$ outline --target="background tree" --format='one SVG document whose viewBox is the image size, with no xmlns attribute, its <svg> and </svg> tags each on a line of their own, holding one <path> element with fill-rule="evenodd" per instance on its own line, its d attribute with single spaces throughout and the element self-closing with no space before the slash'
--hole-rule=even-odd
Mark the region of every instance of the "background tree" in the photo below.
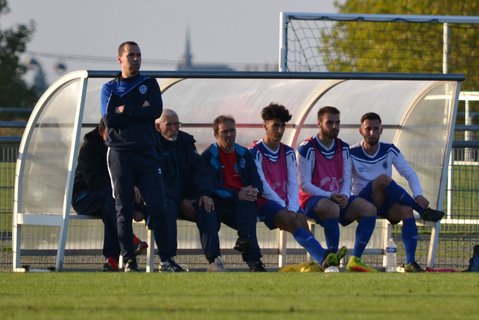
<svg viewBox="0 0 479 320">
<path fill-rule="evenodd" d="M 28 69 L 20 63 L 20 55 L 25 52 L 26 45 L 31 38 L 35 28 L 33 21 L 31 21 L 27 24 L 20 24 L 4 30 L 0 29 L 0 106 L 7 107 L 33 107 L 38 97 L 33 86 L 29 86 L 22 78 Z M 8 4 L 6 0 L 0 0 L 0 16 L 7 14 L 9 10 Z M 12 117 L 13 115 L 4 113 L 0 115 L 4 120 Z"/>
<path fill-rule="evenodd" d="M 329 71 L 388 72 L 442 73 L 443 39 L 443 23 L 416 23 L 396 22 L 392 23 L 372 22 L 335 22 L 335 27 L 322 32 L 322 46 L 318 49 L 324 57 L 324 61 Z M 374 1 L 358 0 L 335 0 L 335 6 L 340 13 L 386 14 L 423 15 L 456 15 L 475 16 L 479 15 L 479 0 L 465 0 L 461 1 L 453 0 L 378 0 Z M 479 90 L 479 25 L 450 24 L 448 73 L 462 73 L 466 75 L 466 80 L 461 90 Z"/>
</svg>

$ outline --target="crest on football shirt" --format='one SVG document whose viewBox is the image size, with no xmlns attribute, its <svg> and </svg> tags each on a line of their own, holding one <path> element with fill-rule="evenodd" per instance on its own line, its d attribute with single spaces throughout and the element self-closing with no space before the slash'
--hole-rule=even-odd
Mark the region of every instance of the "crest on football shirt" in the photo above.
<svg viewBox="0 0 479 320">
<path fill-rule="evenodd" d="M 139 88 L 140 93 L 144 95 L 147 91 L 148 90 L 146 85 L 141 85 Z"/>
</svg>

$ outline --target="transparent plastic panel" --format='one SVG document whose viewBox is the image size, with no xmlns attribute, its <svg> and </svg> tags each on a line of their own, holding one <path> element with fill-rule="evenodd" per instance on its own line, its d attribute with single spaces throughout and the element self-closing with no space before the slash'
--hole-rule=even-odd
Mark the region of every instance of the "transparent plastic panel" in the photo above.
<svg viewBox="0 0 479 320">
<path fill-rule="evenodd" d="M 244 146 L 250 145 L 252 141 L 260 139 L 265 134 L 262 125 L 261 110 L 271 102 L 275 102 L 285 105 L 290 111 L 293 117 L 289 123 L 293 124 L 297 122 L 305 105 L 317 96 L 318 92 L 326 90 L 337 81 L 327 80 L 270 79 L 185 79 L 167 88 L 163 93 L 164 106 L 174 110 L 178 113 L 181 122 L 185 124 L 182 130 L 194 135 L 197 141 L 197 146 L 200 152 L 209 145 L 215 141 L 212 128 L 212 121 L 218 116 L 224 114 L 232 115 L 236 119 L 238 130 L 237 143 Z M 284 141 L 289 141 L 292 131 L 288 130 L 283 137 Z"/>
<path fill-rule="evenodd" d="M 382 138 L 392 142 L 404 111 L 430 81 L 338 80 L 269 79 L 181 79 L 157 79 L 163 91 L 164 106 L 173 109 L 179 114 L 180 120 L 184 125 L 183 130 L 195 136 L 199 152 L 215 141 L 211 126 L 213 119 L 220 114 L 233 115 L 238 125 L 237 143 L 248 146 L 254 140 L 261 138 L 264 132 L 261 126 L 261 109 L 271 102 L 281 103 L 289 109 L 293 116 L 289 123 L 297 125 L 303 112 L 316 100 L 305 122 L 308 126 L 300 130 L 298 139 L 292 140 L 293 129 L 286 132 L 282 140 L 295 146 L 302 140 L 316 133 L 316 112 L 321 106 L 330 105 L 338 107 L 342 113 L 341 119 L 343 126 L 340 136 L 351 145 L 361 140 L 357 130 L 360 116 L 366 112 L 373 111 L 380 114 L 386 127 Z M 100 78 L 89 79 L 86 101 L 82 135 L 97 124 L 100 117 L 100 96 L 102 84 L 110 79 Z"/>
<path fill-rule="evenodd" d="M 101 117 L 101 89 L 103 84 L 108 81 L 108 79 L 102 78 L 89 78 L 87 88 L 85 100 L 85 109 L 83 115 L 83 126 L 87 126 L 91 127 L 97 125 Z"/>
<path fill-rule="evenodd" d="M 443 167 L 447 149 L 446 148 L 449 137 L 449 127 L 454 119 L 452 119 L 455 93 L 457 89 L 456 83 L 448 82 L 432 83 L 421 95 L 408 111 L 404 113 L 404 118 L 401 123 L 402 127 L 396 136 L 395 143 L 415 170 L 419 177 L 425 197 L 430 201 L 432 207 L 438 206 L 437 202 L 439 194 L 439 189 Z"/>
<path fill-rule="evenodd" d="M 317 111 L 324 106 L 333 106 L 339 109 L 341 113 L 341 129 L 340 136 L 343 140 L 352 145 L 360 141 L 361 137 L 358 132 L 359 125 L 361 116 L 368 112 L 375 112 L 379 114 L 385 127 L 382 137 L 385 141 L 392 141 L 404 114 L 413 102 L 430 83 L 430 81 L 366 80 L 349 80 L 336 85 L 327 92 L 318 100 L 306 119 L 305 124 L 316 127 L 317 119 Z M 300 137 L 300 141 L 307 137 L 317 133 L 317 129 L 301 130 Z"/>
<path fill-rule="evenodd" d="M 261 109 L 271 102 L 277 102 L 283 104 L 290 110 L 294 110 L 292 122 L 295 122 L 298 115 L 298 111 L 321 87 L 328 88 L 331 82 L 326 80 L 270 79 L 186 79 L 170 87 L 163 92 L 164 106 L 178 111 L 182 122 L 199 123 L 211 123 L 214 118 L 222 114 L 232 114 L 238 123 L 259 123 Z"/>
<path fill-rule="evenodd" d="M 72 140 L 72 136 L 80 85 L 80 80 L 75 80 L 67 83 L 56 91 L 46 103 L 42 110 L 37 121 L 32 127 L 33 132 L 29 143 L 26 147 L 24 156 L 25 168 L 22 185 L 23 201 L 23 212 L 30 213 L 46 213 L 61 214 L 66 185 L 68 161 Z"/>
</svg>

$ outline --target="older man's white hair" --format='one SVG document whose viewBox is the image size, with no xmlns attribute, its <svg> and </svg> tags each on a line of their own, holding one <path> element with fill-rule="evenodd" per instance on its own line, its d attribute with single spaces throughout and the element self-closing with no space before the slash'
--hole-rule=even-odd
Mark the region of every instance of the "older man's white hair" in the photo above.
<svg viewBox="0 0 479 320">
<path fill-rule="evenodd" d="M 165 119 L 166 117 L 170 117 L 174 116 L 178 117 L 177 113 L 173 110 L 168 108 L 164 108 L 160 117 L 155 120 L 155 123 L 161 123 L 166 122 Z"/>
</svg>

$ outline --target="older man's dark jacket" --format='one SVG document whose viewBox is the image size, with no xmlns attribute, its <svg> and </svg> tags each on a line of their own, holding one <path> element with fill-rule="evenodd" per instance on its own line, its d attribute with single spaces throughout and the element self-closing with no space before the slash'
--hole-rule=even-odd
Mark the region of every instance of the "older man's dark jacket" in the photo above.
<svg viewBox="0 0 479 320">
<path fill-rule="evenodd" d="M 160 138 L 160 144 L 159 148 L 161 152 L 163 165 L 162 165 L 165 184 L 165 190 L 166 196 L 180 204 L 183 198 L 196 198 L 206 195 L 211 196 L 213 192 L 212 180 L 208 174 L 208 170 L 204 161 L 197 152 L 195 144 L 196 141 L 193 136 L 183 131 L 179 131 L 176 141 L 169 141 L 159 134 Z"/>
</svg>

